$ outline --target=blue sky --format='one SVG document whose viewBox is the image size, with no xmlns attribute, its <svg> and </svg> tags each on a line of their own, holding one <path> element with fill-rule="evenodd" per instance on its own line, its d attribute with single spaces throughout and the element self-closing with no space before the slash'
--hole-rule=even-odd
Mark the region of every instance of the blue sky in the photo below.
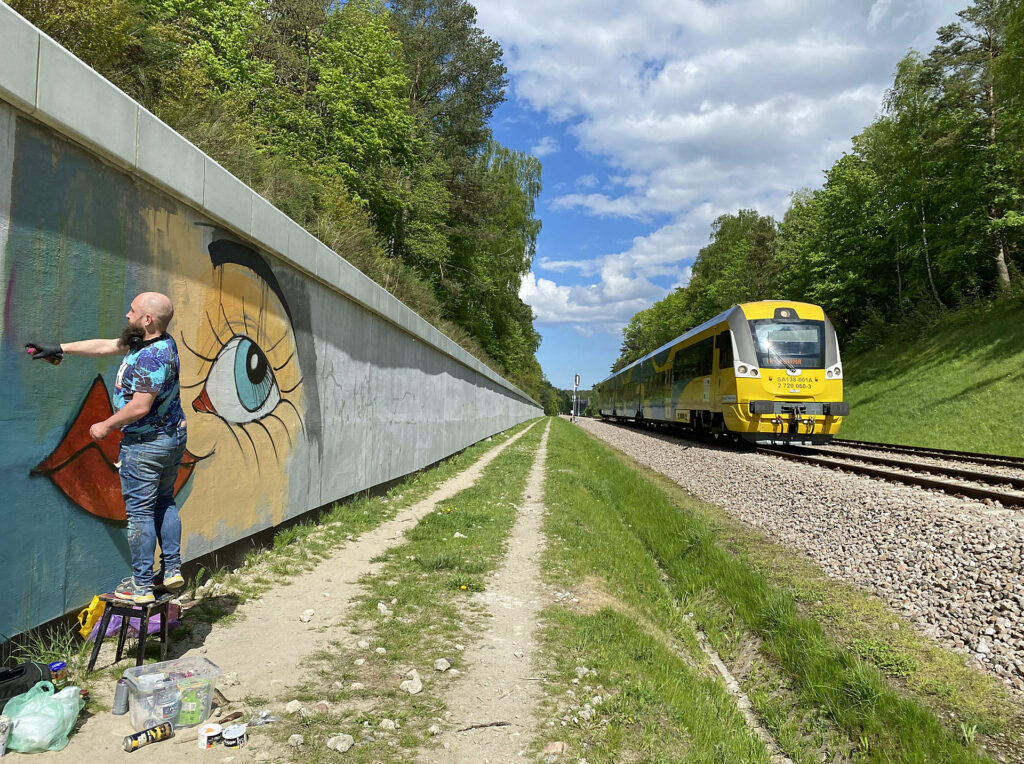
<svg viewBox="0 0 1024 764">
<path fill-rule="evenodd" d="M 480 28 L 503 46 L 510 82 L 507 102 L 498 109 L 491 125 L 499 142 L 542 159 L 544 189 L 537 207 L 543 225 L 532 270 L 519 292 L 535 313 L 535 326 L 544 338 L 538 356 L 547 378 L 557 387 L 570 387 L 577 372 L 585 389 L 606 377 L 621 345 L 621 329 L 631 317 L 689 279 L 690 267 L 699 249 L 708 242 L 711 221 L 722 214 L 749 207 L 781 218 L 793 190 L 821 186 L 822 174 L 850 145 L 850 139 L 874 119 L 899 59 L 911 48 L 927 53 L 934 46 L 937 27 L 952 22 L 967 0 L 742 0 L 711 2 L 700 0 L 560 0 L 475 0 Z"/>
</svg>

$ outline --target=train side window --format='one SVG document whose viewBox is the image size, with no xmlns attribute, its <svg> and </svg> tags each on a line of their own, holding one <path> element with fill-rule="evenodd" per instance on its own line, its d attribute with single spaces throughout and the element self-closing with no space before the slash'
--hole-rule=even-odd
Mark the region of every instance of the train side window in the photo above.
<svg viewBox="0 0 1024 764">
<path fill-rule="evenodd" d="M 734 363 L 732 351 L 731 334 L 727 331 L 717 335 L 717 343 L 719 351 L 719 369 L 731 369 Z"/>
<path fill-rule="evenodd" d="M 713 338 L 709 338 L 698 343 L 692 348 L 693 356 L 694 376 L 706 376 L 712 374 L 713 364 L 713 354 L 714 342 Z"/>
</svg>

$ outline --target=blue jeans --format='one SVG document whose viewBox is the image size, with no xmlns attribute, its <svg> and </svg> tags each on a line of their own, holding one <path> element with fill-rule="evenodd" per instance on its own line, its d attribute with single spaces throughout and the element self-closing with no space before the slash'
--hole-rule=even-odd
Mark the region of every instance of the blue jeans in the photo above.
<svg viewBox="0 0 1024 764">
<path fill-rule="evenodd" d="M 172 434 L 157 433 L 141 435 L 125 434 L 120 447 L 120 476 L 128 523 L 128 539 L 135 585 L 148 588 L 153 585 L 153 566 L 156 543 L 160 542 L 162 571 L 179 571 L 181 526 L 178 510 L 174 502 L 174 485 L 186 444 L 186 429 L 182 427 Z"/>
</svg>

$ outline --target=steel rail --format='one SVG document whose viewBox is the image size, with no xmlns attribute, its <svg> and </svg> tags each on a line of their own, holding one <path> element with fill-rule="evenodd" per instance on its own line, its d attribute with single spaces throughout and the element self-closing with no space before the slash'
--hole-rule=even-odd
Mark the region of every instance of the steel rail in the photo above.
<svg viewBox="0 0 1024 764">
<path fill-rule="evenodd" d="M 795 452 L 810 455 L 824 456 L 839 459 L 846 459 L 880 465 L 959 478 L 996 485 L 1007 485 L 1018 490 L 1024 490 L 1024 477 L 1007 476 L 946 466 L 927 464 L 864 454 L 851 454 L 843 452 L 836 452 L 825 449 L 800 446 L 790 448 Z"/>
<path fill-rule="evenodd" d="M 954 457 L 960 460 L 971 461 L 992 466 L 1024 467 L 1024 457 L 1020 457 L 941 449 L 937 448 L 912 446 L 835 438 L 831 441 L 831 445 L 925 456 L 932 453 L 938 458 L 950 458 Z"/>
<path fill-rule="evenodd" d="M 789 451 L 758 447 L 757 452 L 795 461 L 839 469 L 857 474 L 870 476 L 914 486 L 939 490 L 949 494 L 957 494 L 976 499 L 997 501 L 1005 506 L 1024 507 L 1024 496 L 975 486 L 961 485 L 918 475 L 907 474 L 839 461 L 838 458 L 826 458 Z"/>
</svg>

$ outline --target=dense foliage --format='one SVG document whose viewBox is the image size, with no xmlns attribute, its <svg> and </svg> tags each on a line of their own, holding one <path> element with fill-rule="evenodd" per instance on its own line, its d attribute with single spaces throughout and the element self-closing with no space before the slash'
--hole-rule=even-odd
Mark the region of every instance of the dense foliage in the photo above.
<svg viewBox="0 0 1024 764">
<path fill-rule="evenodd" d="M 926 57 L 912 51 L 900 62 L 880 116 L 853 140 L 853 147 L 827 171 L 822 189 L 796 192 L 781 222 L 749 209 L 721 216 L 713 225 L 709 244 L 698 253 L 690 283 L 635 316 L 624 330 L 622 351 L 612 370 L 616 370 L 738 302 L 770 298 L 802 300 L 823 305 L 843 339 L 870 346 L 883 326 L 913 313 L 938 311 L 1020 289 L 1024 236 L 1024 5 L 1013 0 L 976 0 L 955 22 L 938 30 L 939 45 Z"/>
<path fill-rule="evenodd" d="M 542 188 L 539 160 L 495 143 L 487 124 L 504 97 L 506 79 L 500 46 L 476 27 L 476 9 L 466 0 L 109 0 L 10 0 L 10 4 L 431 322 L 537 399 L 549 388 L 535 356 L 540 339 L 532 324 L 532 311 L 517 297 L 521 277 L 530 269 L 540 225 L 533 203 Z"/>
</svg>

